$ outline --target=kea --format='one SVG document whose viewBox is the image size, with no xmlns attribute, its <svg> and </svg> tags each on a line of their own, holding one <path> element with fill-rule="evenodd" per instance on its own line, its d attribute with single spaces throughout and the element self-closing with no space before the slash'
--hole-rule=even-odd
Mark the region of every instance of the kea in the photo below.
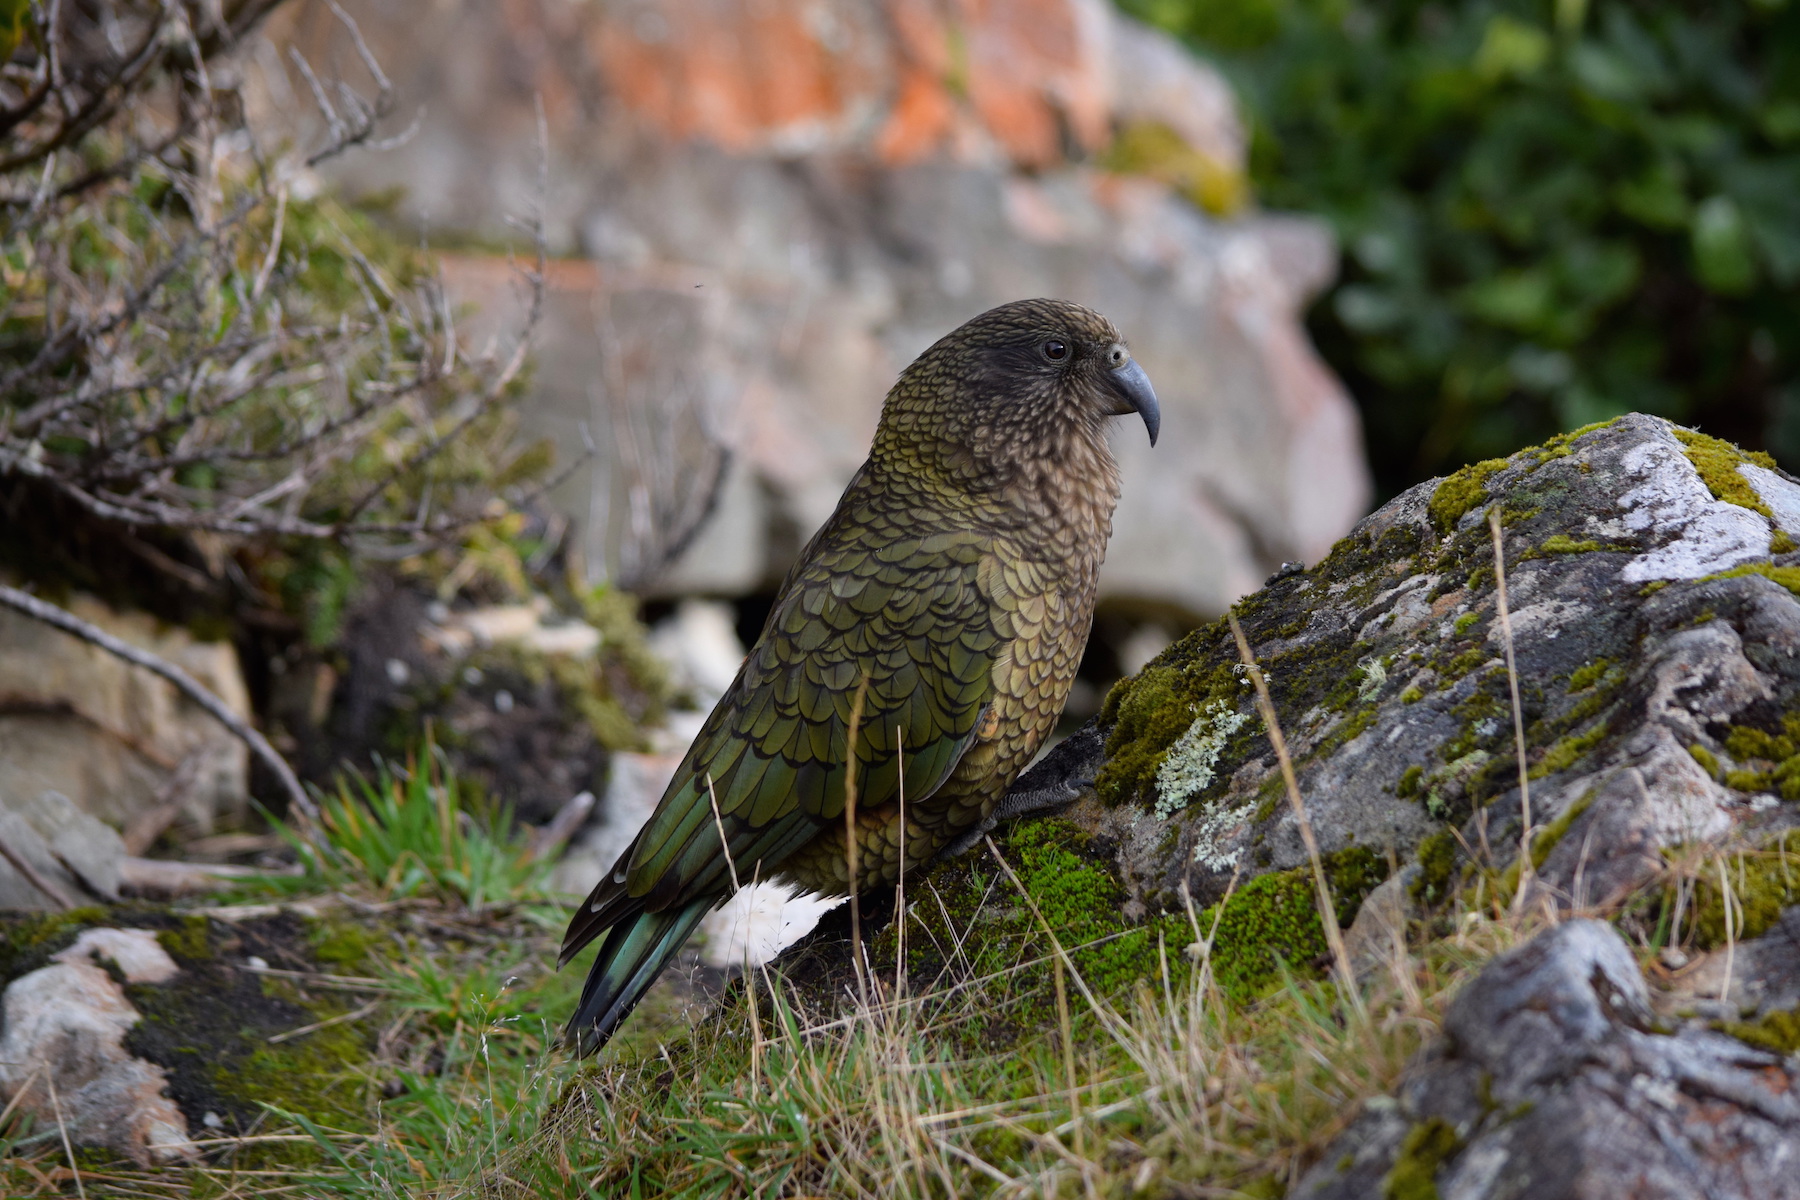
<svg viewBox="0 0 1800 1200">
<path fill-rule="evenodd" d="M 1136 413 L 1155 444 L 1161 415 L 1151 383 L 1110 320 L 1074 303 L 1039 299 L 994 307 L 941 338 L 906 368 L 886 397 L 868 457 L 787 575 L 755 646 L 691 745 L 647 824 L 570 920 L 558 965 L 606 933 L 564 1040 L 585 1055 L 604 1044 L 708 912 L 754 878 L 829 896 L 868 891 L 973 842 L 1011 809 L 1001 799 L 1056 725 L 1090 632 L 1097 581 L 1122 483 L 1105 435 L 1108 418 Z"/>
</svg>

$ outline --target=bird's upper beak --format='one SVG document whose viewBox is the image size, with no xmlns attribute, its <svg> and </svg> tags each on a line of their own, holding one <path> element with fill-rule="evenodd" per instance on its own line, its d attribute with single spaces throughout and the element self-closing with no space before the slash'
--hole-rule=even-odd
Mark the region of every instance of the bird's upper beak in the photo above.
<svg viewBox="0 0 1800 1200">
<path fill-rule="evenodd" d="M 1160 428 L 1160 407 L 1153 387 L 1146 373 L 1136 360 L 1128 358 L 1124 364 L 1109 371 L 1109 382 L 1116 395 L 1141 416 L 1147 429 L 1152 447 L 1156 443 Z"/>
</svg>

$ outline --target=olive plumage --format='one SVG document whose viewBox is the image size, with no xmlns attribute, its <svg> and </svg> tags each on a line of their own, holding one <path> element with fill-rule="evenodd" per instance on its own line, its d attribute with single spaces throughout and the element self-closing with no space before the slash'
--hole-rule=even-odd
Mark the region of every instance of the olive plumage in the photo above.
<svg viewBox="0 0 1800 1200">
<path fill-rule="evenodd" d="M 1072 302 L 1030 299 L 989 310 L 942 338 L 906 368 L 886 398 L 870 454 L 784 581 L 764 628 L 735 679 L 693 742 L 649 822 L 576 913 L 564 938 L 562 962 L 605 932 L 566 1040 L 585 1055 L 604 1043 L 700 922 L 740 881 L 777 879 L 827 896 L 869 890 L 928 863 L 994 819 L 1001 797 L 1055 726 L 1082 656 L 1121 480 L 1103 432 L 1108 418 L 1137 413 L 1155 442 L 1161 416 L 1149 382 L 1109 320 Z M 854 767 L 856 879 L 851 881 L 844 807 Z"/>
</svg>

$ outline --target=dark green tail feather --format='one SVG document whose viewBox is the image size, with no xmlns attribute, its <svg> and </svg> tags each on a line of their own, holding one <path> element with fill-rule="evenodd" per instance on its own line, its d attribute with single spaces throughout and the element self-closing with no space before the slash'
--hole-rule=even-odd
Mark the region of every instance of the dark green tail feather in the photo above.
<svg viewBox="0 0 1800 1200">
<path fill-rule="evenodd" d="M 579 1005 L 565 1032 L 565 1043 L 583 1057 L 593 1054 L 605 1043 L 652 985 L 707 913 L 722 897 L 709 894 L 661 912 L 639 912 L 620 921 L 609 931 L 588 976 Z"/>
</svg>

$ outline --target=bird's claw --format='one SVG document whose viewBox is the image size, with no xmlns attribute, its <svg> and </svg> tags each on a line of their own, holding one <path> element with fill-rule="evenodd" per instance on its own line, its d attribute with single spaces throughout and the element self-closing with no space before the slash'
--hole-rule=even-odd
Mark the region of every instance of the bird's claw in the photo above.
<svg viewBox="0 0 1800 1200">
<path fill-rule="evenodd" d="M 1088 778 L 1065 780 L 1044 788 L 1010 792 L 1002 798 L 990 815 L 958 837 L 939 854 L 936 861 L 957 857 L 971 849 L 1002 823 L 1027 815 L 1062 810 L 1092 789 L 1093 781 Z"/>
</svg>

